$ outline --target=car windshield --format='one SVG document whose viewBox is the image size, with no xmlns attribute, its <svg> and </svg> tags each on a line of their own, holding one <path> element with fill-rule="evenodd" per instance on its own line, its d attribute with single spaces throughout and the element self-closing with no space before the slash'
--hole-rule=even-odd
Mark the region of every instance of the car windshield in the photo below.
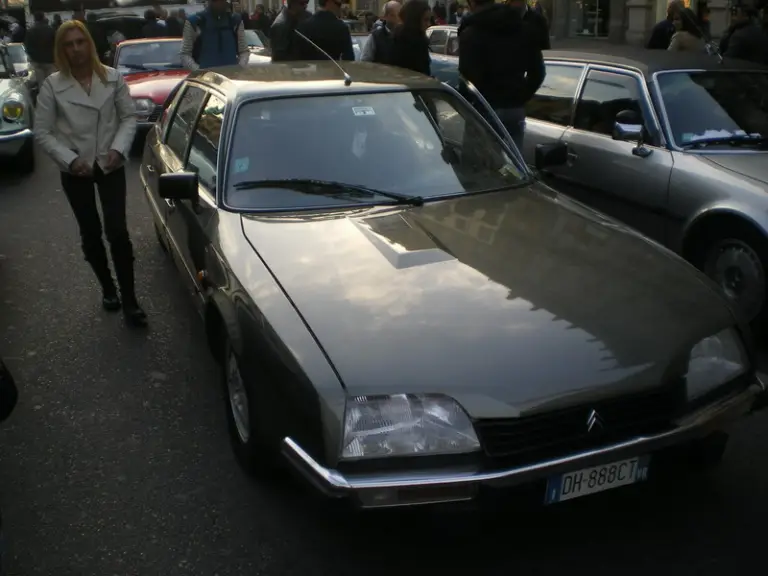
<svg viewBox="0 0 768 576">
<path fill-rule="evenodd" d="M 158 70 L 182 68 L 180 57 L 181 40 L 172 40 L 170 41 L 144 42 L 133 44 L 120 45 L 117 57 L 116 68 L 124 74 L 149 70 Z"/>
<path fill-rule="evenodd" d="M 701 71 L 697 72 L 679 72 L 659 74 L 657 78 L 663 104 L 669 123 L 674 143 L 682 147 L 691 147 L 707 143 L 724 146 L 729 146 L 751 140 L 757 142 L 768 138 L 768 72 Z"/>
<path fill-rule="evenodd" d="M 8 53 L 10 61 L 16 67 L 20 66 L 27 67 L 29 63 L 26 51 L 23 45 L 19 44 L 12 44 L 8 46 Z"/>
<path fill-rule="evenodd" d="M 460 99 L 445 90 L 331 95 L 251 101 L 241 106 L 236 117 L 228 170 L 226 204 L 232 208 L 246 210 L 279 210 L 328 206 L 330 198 L 307 194 L 305 186 L 258 186 L 259 182 L 310 180 L 316 182 L 337 183 L 331 188 L 338 191 L 340 183 L 408 198 L 418 197 L 426 200 L 443 195 L 466 194 L 509 188 L 528 181 L 530 174 L 524 165 L 509 153 L 495 133 Z M 335 194 L 332 203 L 343 205 L 361 201 L 360 196 Z M 369 196 L 362 201 L 376 201 Z"/>
<path fill-rule="evenodd" d="M 356 60 L 359 60 L 361 58 L 362 50 L 368 40 L 370 36 L 368 33 L 364 35 L 352 35 L 353 48 L 355 55 Z"/>
<path fill-rule="evenodd" d="M 245 30 L 245 34 L 247 45 L 251 48 L 264 48 L 265 44 L 257 31 L 253 30 Z"/>
</svg>

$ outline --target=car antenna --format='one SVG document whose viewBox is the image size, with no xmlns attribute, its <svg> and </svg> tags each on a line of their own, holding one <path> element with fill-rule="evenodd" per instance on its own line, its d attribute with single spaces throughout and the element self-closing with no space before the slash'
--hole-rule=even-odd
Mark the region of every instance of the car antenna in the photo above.
<svg viewBox="0 0 768 576">
<path fill-rule="evenodd" d="M 316 44 L 305 35 L 298 30 L 294 30 L 294 32 L 310 44 L 317 50 L 335 64 L 336 67 L 342 72 L 344 79 L 344 86 L 350 86 L 352 82 L 351 76 L 346 72 L 342 66 L 325 51 Z"/>
</svg>

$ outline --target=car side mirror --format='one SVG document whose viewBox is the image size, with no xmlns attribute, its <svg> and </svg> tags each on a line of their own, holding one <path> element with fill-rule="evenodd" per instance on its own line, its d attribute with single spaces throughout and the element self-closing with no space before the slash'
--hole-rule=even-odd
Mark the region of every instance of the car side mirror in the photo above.
<svg viewBox="0 0 768 576">
<path fill-rule="evenodd" d="M 187 200 L 196 201 L 198 198 L 198 174 L 193 172 L 178 172 L 161 174 L 158 180 L 158 193 L 161 198 L 172 200 Z"/>
<path fill-rule="evenodd" d="M 630 141 L 637 142 L 641 141 L 644 135 L 644 128 L 642 119 L 636 111 L 632 110 L 623 110 L 616 115 L 612 136 L 614 140 L 623 141 Z"/>
<path fill-rule="evenodd" d="M 552 167 L 565 165 L 568 161 L 568 145 L 562 142 L 547 144 L 538 144 L 535 149 L 535 168 L 540 171 Z"/>
</svg>

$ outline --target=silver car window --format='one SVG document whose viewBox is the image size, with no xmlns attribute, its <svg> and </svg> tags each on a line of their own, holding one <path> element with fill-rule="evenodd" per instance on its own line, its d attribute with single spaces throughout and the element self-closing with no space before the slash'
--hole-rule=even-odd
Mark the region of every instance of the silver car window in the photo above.
<svg viewBox="0 0 768 576">
<path fill-rule="evenodd" d="M 637 113 L 639 117 L 643 118 L 642 92 L 639 80 L 632 75 L 596 70 L 590 70 L 578 102 L 574 119 L 574 128 L 610 136 L 613 130 L 617 114 L 625 110 L 631 110 Z"/>
<path fill-rule="evenodd" d="M 584 68 L 584 66 L 579 66 L 556 64 L 546 64 L 546 76 L 543 84 L 526 106 L 526 113 L 528 117 L 565 126 L 570 125 L 573 103 Z"/>
<path fill-rule="evenodd" d="M 212 194 L 215 194 L 217 157 L 225 106 L 225 102 L 215 95 L 211 95 L 205 104 L 192 137 L 189 156 L 186 169 L 198 173 L 200 185 Z"/>
</svg>

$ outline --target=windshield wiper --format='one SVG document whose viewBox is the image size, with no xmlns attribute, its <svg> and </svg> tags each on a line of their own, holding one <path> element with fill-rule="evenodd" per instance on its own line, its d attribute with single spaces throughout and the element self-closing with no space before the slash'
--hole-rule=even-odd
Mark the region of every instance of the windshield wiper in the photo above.
<svg viewBox="0 0 768 576">
<path fill-rule="evenodd" d="M 726 145 L 735 147 L 744 146 L 768 146 L 768 138 L 760 136 L 728 136 L 724 137 L 703 138 L 692 141 L 683 145 L 684 148 L 692 148 L 703 147 L 711 145 Z"/>
<path fill-rule="evenodd" d="M 381 196 L 395 200 L 398 205 L 422 206 L 425 202 L 421 196 L 410 196 L 394 192 L 382 191 L 358 185 L 349 184 L 341 182 L 299 178 L 290 178 L 288 179 L 270 179 L 238 182 L 232 186 L 238 190 L 244 190 L 273 187 L 278 188 L 291 188 L 307 194 L 329 194 L 333 192 L 353 192 L 362 193 L 368 196 Z"/>
</svg>

